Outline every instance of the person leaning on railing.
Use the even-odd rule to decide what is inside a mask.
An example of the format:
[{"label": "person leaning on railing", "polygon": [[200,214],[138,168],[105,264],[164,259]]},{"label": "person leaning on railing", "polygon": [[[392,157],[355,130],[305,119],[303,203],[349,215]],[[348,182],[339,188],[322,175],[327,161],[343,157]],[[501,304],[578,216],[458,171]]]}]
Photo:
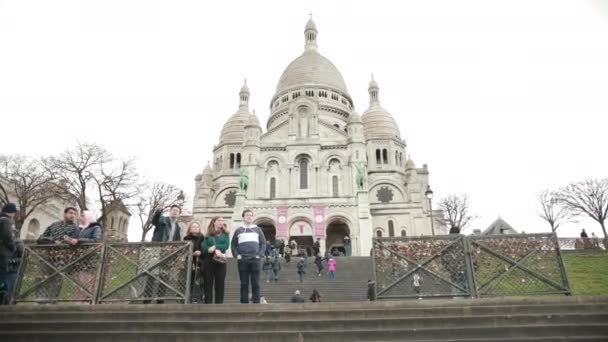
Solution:
[{"label": "person leaning on railing", "polygon": [[[101,238],[101,226],[96,220],[94,213],[91,211],[82,211],[78,218],[78,233],[76,238],[65,238],[66,243],[73,246],[80,244],[93,243],[99,242]],[[79,283],[75,291],[75,300],[92,300],[92,296],[87,293],[85,289],[92,291],[94,287],[95,279],[95,265],[86,265],[84,260],[79,266],[76,276]]]},{"label": "person leaning on railing", "polygon": [[[77,238],[79,233],[79,229],[75,222],[78,211],[73,207],[67,207],[64,211],[64,217],[62,221],[55,222],[48,226],[36,242],[39,244],[51,244],[58,245],[66,243],[71,238]],[[48,299],[48,303],[53,303],[55,299],[59,296],[63,283],[61,276],[56,275],[51,279],[40,285],[36,291],[38,299]],[[41,262],[40,267],[40,280],[45,279],[55,272],[53,268]],[[58,251],[50,261],[53,263],[63,262],[62,256],[65,256],[66,251]],[[58,268],[61,265],[53,265]]]}]

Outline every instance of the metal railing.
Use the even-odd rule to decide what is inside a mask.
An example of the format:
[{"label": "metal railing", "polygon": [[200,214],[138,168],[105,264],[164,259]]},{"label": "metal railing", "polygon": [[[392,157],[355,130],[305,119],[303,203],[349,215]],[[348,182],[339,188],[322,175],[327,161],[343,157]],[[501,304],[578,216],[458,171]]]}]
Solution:
[{"label": "metal railing", "polygon": [[604,241],[598,237],[586,238],[566,237],[564,238],[558,238],[560,249],[565,250],[604,250],[606,249]]},{"label": "metal railing", "polygon": [[518,235],[476,236],[453,235],[425,237],[374,238],[373,261],[377,295],[378,299],[386,299],[434,297],[473,297],[546,294],[570,294],[570,290],[555,234],[520,234]]},{"label": "metal railing", "polygon": [[168,300],[187,303],[189,299],[191,269],[192,265],[192,245],[188,242],[164,242],[162,243],[109,243],[85,244],[73,246],[63,245],[26,245],[23,260],[12,299],[12,303],[55,303],[62,302],[85,303],[140,302]]}]

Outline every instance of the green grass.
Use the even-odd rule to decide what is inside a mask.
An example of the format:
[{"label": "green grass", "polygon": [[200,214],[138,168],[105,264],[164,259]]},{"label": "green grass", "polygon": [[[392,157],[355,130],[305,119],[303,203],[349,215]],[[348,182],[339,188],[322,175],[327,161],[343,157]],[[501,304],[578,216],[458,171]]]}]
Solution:
[{"label": "green grass", "polygon": [[608,295],[608,253],[591,253],[580,252],[578,253],[562,253],[563,258],[569,282],[573,295]]}]

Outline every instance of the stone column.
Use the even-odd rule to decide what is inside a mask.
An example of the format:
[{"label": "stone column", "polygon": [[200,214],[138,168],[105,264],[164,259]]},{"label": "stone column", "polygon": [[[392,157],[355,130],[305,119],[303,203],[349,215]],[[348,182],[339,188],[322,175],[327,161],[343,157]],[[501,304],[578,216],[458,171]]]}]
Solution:
[{"label": "stone column", "polygon": [[358,214],[359,224],[358,244],[355,246],[356,241],[351,241],[354,248],[353,255],[369,256],[372,246],[372,238],[373,234],[372,225],[372,220],[369,203],[369,196],[367,191],[358,191],[357,194]]}]

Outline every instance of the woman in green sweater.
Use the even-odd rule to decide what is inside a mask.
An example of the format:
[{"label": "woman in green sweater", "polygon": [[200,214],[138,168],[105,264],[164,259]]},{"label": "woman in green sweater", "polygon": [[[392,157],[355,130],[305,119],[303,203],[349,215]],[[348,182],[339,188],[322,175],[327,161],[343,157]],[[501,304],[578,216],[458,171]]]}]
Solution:
[{"label": "woman in green sweater", "polygon": [[[207,254],[204,260],[204,283],[205,303],[209,304],[213,303],[218,304],[222,304],[224,299],[224,286],[226,274],[225,252],[230,247],[230,236],[223,218],[219,217],[214,217],[209,224],[206,238],[202,243],[202,250]],[[215,301],[213,301],[213,293],[215,289]]]}]

